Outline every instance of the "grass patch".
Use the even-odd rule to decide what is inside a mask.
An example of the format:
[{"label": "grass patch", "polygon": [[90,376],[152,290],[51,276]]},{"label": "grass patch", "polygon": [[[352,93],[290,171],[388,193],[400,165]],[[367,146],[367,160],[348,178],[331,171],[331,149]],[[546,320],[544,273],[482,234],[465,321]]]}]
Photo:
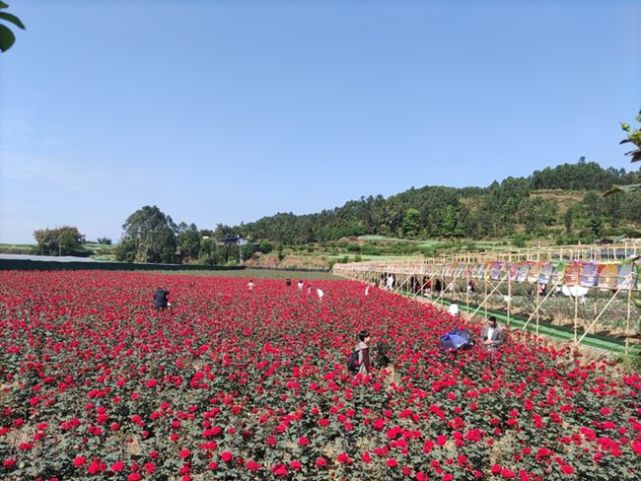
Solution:
[{"label": "grass patch", "polygon": [[177,274],[195,276],[231,277],[242,278],[284,279],[288,277],[294,282],[299,279],[310,280],[338,280],[342,278],[333,275],[329,272],[317,271],[281,270],[279,269],[261,269],[247,268],[238,270],[200,271],[177,270],[169,271],[140,271],[143,272],[151,272],[155,274]]}]

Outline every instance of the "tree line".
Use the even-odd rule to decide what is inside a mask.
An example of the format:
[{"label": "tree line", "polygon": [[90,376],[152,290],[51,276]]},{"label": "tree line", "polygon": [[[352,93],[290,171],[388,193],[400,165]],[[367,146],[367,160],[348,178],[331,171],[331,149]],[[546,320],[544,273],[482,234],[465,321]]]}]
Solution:
[{"label": "tree line", "polygon": [[[594,162],[587,162],[582,158],[578,163],[561,165],[535,172],[528,177],[511,177],[484,188],[478,187],[455,188],[440,186],[413,188],[388,198],[378,195],[351,201],[340,207],[315,214],[301,215],[282,213],[232,228],[235,232],[256,239],[265,239],[286,245],[292,245],[334,240],[344,237],[372,234],[417,239],[453,237],[482,238],[505,236],[523,230],[528,236],[544,235],[556,226],[563,226],[563,232],[555,233],[569,237],[581,235],[586,239],[602,235],[609,229],[616,229],[625,224],[636,224],[640,222],[641,197],[635,194],[625,199],[614,197],[602,199],[600,192],[620,184],[631,184],[640,180],[638,172],[627,172],[623,169],[603,168]],[[580,200],[569,205],[560,205],[550,196],[536,195],[541,190],[579,191]]]},{"label": "tree line", "polygon": [[[314,214],[300,215],[281,213],[237,226],[219,224],[213,229],[199,229],[195,224],[177,223],[156,206],[145,206],[130,215],[123,225],[123,235],[115,250],[117,260],[131,262],[228,264],[249,258],[256,250],[267,253],[276,248],[281,255],[283,247],[338,240],[342,238],[371,234],[412,239],[445,238],[488,238],[521,235],[536,237],[553,234],[560,243],[590,242],[604,235],[628,233],[630,226],[641,225],[641,191],[634,191],[625,196],[602,196],[601,192],[613,186],[640,183],[639,173],[611,168],[604,169],[596,163],[581,159],[578,163],[561,165],[535,172],[528,177],[511,177],[484,187],[457,188],[440,186],[417,187],[386,198],[380,195],[349,201],[340,207]],[[74,227],[38,230],[34,233],[41,253],[58,254],[80,254],[85,237]],[[574,201],[561,204],[554,200],[555,194],[564,199],[572,197]],[[238,241],[239,237],[249,240],[243,246]]]}]

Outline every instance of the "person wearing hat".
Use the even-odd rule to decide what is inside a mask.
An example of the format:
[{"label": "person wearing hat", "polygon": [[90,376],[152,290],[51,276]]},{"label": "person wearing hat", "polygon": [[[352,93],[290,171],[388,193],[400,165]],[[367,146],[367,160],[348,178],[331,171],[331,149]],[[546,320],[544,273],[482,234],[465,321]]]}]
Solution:
[{"label": "person wearing hat", "polygon": [[354,350],[358,353],[359,370],[358,373],[364,375],[369,373],[371,369],[369,350],[369,343],[371,338],[368,330],[363,330],[359,332],[358,337],[359,341]]}]

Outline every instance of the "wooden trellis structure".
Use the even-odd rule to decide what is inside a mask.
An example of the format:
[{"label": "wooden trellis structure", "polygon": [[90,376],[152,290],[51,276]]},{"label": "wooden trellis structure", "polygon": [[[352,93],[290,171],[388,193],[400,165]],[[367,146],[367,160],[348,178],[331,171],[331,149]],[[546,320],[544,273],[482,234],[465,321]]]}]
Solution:
[{"label": "wooden trellis structure", "polygon": [[620,244],[571,246],[486,253],[469,253],[429,259],[410,257],[401,261],[370,261],[334,265],[333,273],[339,276],[378,285],[395,292],[419,296],[435,303],[448,302],[466,306],[466,310],[474,315],[482,313],[486,318],[489,311],[504,313],[506,324],[510,325],[515,315],[524,320],[523,329],[533,324],[538,335],[542,324],[558,324],[560,329],[572,329],[572,340],[575,345],[581,344],[588,335],[600,334],[625,340],[625,353],[628,354],[630,343],[635,342],[641,337],[641,326],[634,300],[641,296],[641,266],[636,265],[641,253],[641,243],[628,242]]}]

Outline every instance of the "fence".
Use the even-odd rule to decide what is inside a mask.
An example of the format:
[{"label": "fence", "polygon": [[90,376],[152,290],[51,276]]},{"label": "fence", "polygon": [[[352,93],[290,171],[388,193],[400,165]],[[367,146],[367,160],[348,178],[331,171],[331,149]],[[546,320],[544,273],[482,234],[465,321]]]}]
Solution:
[{"label": "fence", "polygon": [[636,243],[607,245],[569,246],[498,253],[462,254],[432,259],[413,258],[401,261],[373,261],[335,265],[332,272],[338,276],[377,284],[391,290],[423,297],[433,302],[458,303],[474,315],[481,313],[486,318],[489,312],[500,312],[509,326],[515,317],[525,320],[519,324],[522,329],[533,328],[539,335],[542,324],[571,331],[571,340],[576,345],[585,343],[587,336],[596,336],[622,343],[627,357],[631,345],[641,341],[641,329],[637,305],[641,305],[641,262],[637,265],[641,250],[641,245]]}]

